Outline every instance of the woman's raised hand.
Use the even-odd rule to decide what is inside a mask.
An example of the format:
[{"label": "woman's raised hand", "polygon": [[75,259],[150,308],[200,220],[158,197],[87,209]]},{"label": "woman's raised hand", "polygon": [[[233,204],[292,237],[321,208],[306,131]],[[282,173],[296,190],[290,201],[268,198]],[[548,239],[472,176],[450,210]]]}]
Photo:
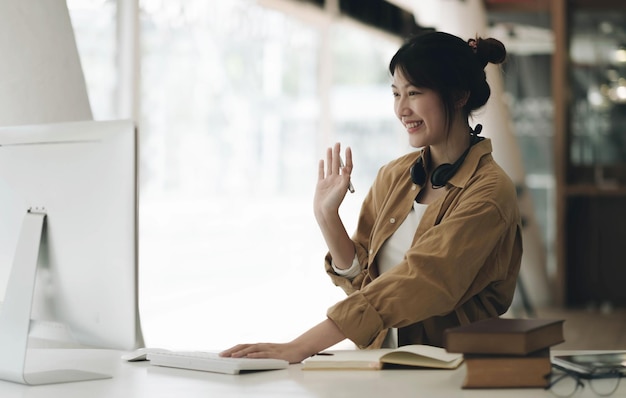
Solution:
[{"label": "woman's raised hand", "polygon": [[342,168],[342,163],[340,155],[340,143],[336,143],[333,147],[327,149],[326,157],[326,161],[320,159],[318,169],[318,179],[314,199],[314,205],[316,212],[337,211],[345,196],[350,186],[350,177],[353,167],[351,150],[348,146],[345,151],[345,164]]}]

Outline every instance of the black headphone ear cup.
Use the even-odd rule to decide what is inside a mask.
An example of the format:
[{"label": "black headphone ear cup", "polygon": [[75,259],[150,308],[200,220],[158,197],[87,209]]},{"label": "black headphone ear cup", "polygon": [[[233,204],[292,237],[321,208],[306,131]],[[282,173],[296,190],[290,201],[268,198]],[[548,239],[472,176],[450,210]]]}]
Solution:
[{"label": "black headphone ear cup", "polygon": [[423,165],[422,158],[420,157],[413,165],[410,170],[411,177],[413,182],[414,183],[421,186],[422,184],[423,186],[426,181],[426,174]]},{"label": "black headphone ear cup", "polygon": [[[447,163],[441,165],[434,169],[431,174],[430,181],[434,188],[440,188],[446,185],[449,179],[451,179],[460,167],[473,145],[483,140],[485,138],[476,136],[482,130],[482,125],[478,124],[475,130],[470,134],[471,140],[470,145],[463,153],[453,164]],[[410,169],[410,172],[413,183],[423,186],[426,181],[426,172],[423,165],[422,157],[420,156]]]},{"label": "black headphone ear cup", "polygon": [[442,187],[452,178],[457,171],[461,166],[463,162],[470,150],[471,146],[464,151],[464,153],[452,164],[446,163],[439,166],[432,172],[431,177],[431,182],[434,188]]},{"label": "black headphone ear cup", "polygon": [[432,172],[431,177],[431,182],[434,188],[444,186],[447,182],[454,174],[459,165],[457,163],[453,164],[446,163],[439,166]]}]

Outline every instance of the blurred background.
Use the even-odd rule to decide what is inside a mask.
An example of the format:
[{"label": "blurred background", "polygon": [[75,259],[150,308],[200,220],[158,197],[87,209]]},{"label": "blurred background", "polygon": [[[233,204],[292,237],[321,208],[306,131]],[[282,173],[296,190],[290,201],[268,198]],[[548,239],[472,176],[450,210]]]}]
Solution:
[{"label": "blurred background", "polygon": [[[506,169],[517,184],[526,228],[524,278],[512,310],[515,314],[534,315],[541,309],[578,309],[611,317],[625,304],[626,164],[626,8],[621,1],[508,0],[66,0],[94,120],[132,118],[140,131],[140,312],[147,346],[218,349],[245,342],[290,340],[325,317],[326,309],[344,296],[322,271],[326,248],[311,211],[318,161],[335,141],[353,149],[355,167],[351,178],[357,192],[347,195],[340,211],[349,232],[354,230],[360,205],[380,166],[412,149],[394,115],[387,63],[406,37],[426,29],[452,30],[463,25],[468,36],[494,36],[505,43],[510,55],[492,85],[500,122],[483,123]],[[617,327],[626,330],[623,316]]]}]

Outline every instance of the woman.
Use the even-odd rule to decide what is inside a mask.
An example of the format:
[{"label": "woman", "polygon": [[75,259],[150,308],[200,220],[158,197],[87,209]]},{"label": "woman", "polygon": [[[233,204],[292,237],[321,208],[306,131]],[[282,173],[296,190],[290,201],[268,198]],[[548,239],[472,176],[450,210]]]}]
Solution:
[{"label": "woman", "polygon": [[326,259],[326,270],[335,284],[342,287],[349,296],[329,309],[326,319],[289,343],[241,344],[222,352],[222,356],[261,358],[268,357],[284,359],[296,363],[347,338],[362,348],[394,347],[409,344],[424,344],[443,346],[443,331],[448,328],[503,314],[511,304],[521,260],[522,248],[520,218],[514,184],[492,158],[490,140],[478,136],[480,125],[473,131],[469,124],[472,113],[484,105],[491,94],[484,70],[487,63],[502,63],[506,55],[505,47],[495,39],[464,40],[443,32],[429,32],[410,39],[399,49],[390,62],[395,113],[407,130],[410,146],[422,149],[403,156],[382,167],[362,206],[357,229],[351,239],[339,216],[338,210],[349,186],[353,165],[350,147],[345,150],[346,165],[341,164],[339,143],[327,150],[326,161],[320,161],[314,203],[315,216],[329,249]]}]

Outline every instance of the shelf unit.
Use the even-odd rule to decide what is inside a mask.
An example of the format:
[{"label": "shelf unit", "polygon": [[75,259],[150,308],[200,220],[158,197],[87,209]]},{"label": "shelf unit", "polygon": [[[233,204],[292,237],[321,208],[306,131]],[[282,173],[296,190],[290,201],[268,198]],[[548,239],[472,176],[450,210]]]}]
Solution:
[{"label": "shelf unit", "polygon": [[[572,59],[572,37],[575,32],[572,21],[576,13],[583,12],[592,14],[610,12],[614,15],[626,15],[626,5],[623,1],[591,0],[553,0],[550,4],[551,19],[555,42],[552,70],[552,85],[554,102],[556,205],[556,258],[557,262],[556,297],[559,304],[569,307],[610,306],[626,306],[626,161],[621,154],[614,160],[599,159],[598,152],[590,151],[598,158],[585,159],[577,158],[572,148],[578,138],[573,132],[579,127],[576,121],[586,116],[579,114],[578,104],[583,104],[592,98],[581,98],[574,80],[576,72],[596,69],[601,70],[605,65],[601,63],[588,65],[574,63]],[[598,136],[601,129],[588,131],[590,137]],[[617,113],[626,112],[626,104],[620,105]],[[626,125],[624,130],[613,134],[624,135],[626,142]],[[603,149],[607,153],[607,142]],[[585,144],[578,146],[585,149]],[[612,122],[609,116],[608,123]]]}]

